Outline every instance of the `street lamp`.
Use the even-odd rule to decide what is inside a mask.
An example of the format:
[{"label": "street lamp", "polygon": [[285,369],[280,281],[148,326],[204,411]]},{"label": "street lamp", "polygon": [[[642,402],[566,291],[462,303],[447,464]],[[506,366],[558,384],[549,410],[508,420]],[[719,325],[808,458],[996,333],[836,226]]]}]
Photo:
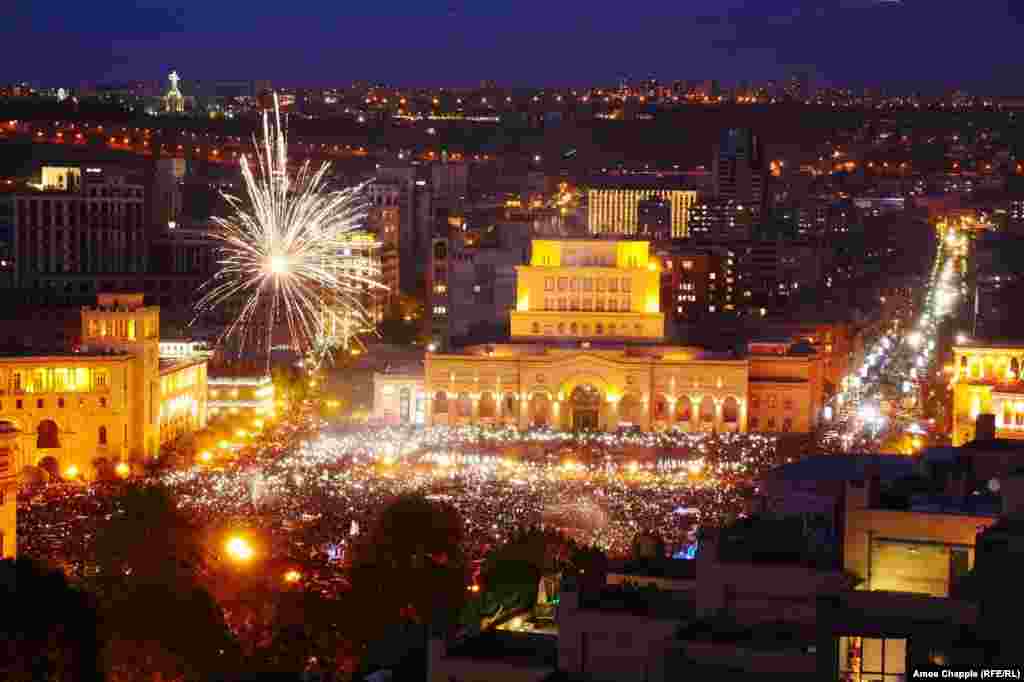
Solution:
[{"label": "street lamp", "polygon": [[255,553],[250,543],[244,537],[238,536],[233,536],[225,543],[225,549],[229,557],[233,560],[240,563],[245,563],[251,560]]}]

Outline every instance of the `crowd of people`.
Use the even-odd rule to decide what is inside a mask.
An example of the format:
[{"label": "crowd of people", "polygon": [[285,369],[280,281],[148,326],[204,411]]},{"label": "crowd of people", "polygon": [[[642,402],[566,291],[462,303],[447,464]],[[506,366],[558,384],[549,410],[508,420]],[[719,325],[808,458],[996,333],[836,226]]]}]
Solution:
[{"label": "crowd of people", "polygon": [[[538,430],[524,432],[467,427],[336,429],[310,424],[304,428],[272,429],[226,462],[199,463],[158,475],[184,509],[199,525],[259,533],[269,555],[305,562],[309,566],[343,565],[355,537],[367,530],[385,503],[403,494],[420,494],[452,505],[465,522],[465,555],[475,560],[520,528],[535,526],[557,527],[586,544],[599,546],[611,556],[626,555],[639,532],[656,532],[674,552],[691,544],[695,526],[720,524],[745,512],[760,474],[784,462],[774,437],[756,434],[618,433],[575,434]],[[88,544],[96,525],[115,512],[111,501],[122,483],[57,484],[25,494],[20,504],[19,537],[21,553],[65,562],[80,569],[88,560]],[[339,572],[311,570],[311,574],[338,576]]]}]

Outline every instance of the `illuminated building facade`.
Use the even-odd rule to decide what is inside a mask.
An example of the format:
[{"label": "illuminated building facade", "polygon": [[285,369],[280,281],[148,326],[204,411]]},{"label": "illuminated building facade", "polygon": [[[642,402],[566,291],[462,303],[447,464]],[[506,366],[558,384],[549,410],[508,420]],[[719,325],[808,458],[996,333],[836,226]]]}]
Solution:
[{"label": "illuminated building facade", "polygon": [[18,472],[12,446],[16,445],[17,432],[9,427],[1,427],[0,432],[0,559],[16,558],[17,520],[17,512]]},{"label": "illuminated building facade", "polygon": [[[748,431],[751,395],[764,399],[765,410],[778,410],[777,418],[759,412],[759,430],[806,432],[815,426],[821,402],[820,360],[816,355],[751,358],[717,356],[698,348],[663,345],[664,317],[660,310],[661,274],[646,242],[587,240],[533,240],[531,265],[518,268],[517,304],[511,315],[511,343],[471,346],[458,353],[427,353],[422,378],[415,372],[394,378],[376,375],[374,420],[391,423],[405,413],[394,402],[395,391],[406,390],[411,402],[424,393],[424,424],[504,424],[518,427],[547,426],[559,429],[611,430],[627,426],[646,430],[675,428],[686,431]],[[414,401],[406,412],[415,414]]]},{"label": "illuminated building facade", "polygon": [[675,238],[684,238],[688,236],[689,215],[691,206],[695,203],[697,194],[694,190],[668,186],[658,182],[656,178],[641,180],[602,181],[593,184],[588,190],[588,231],[594,235],[632,236],[638,233],[641,222],[640,210],[642,205],[650,208],[652,200],[659,200],[668,204],[670,211],[670,237]]},{"label": "illuminated building facade", "polygon": [[275,394],[273,382],[269,374],[224,373],[220,371],[208,377],[209,405],[211,419],[223,417],[244,416],[258,417],[273,414],[275,403],[274,398]]},{"label": "illuminated building facade", "polygon": [[644,241],[534,240],[530,265],[517,267],[516,308],[511,314],[511,337],[522,339],[560,338],[581,339],[608,339],[658,341],[664,338],[664,316],[660,309],[660,274],[657,261],[649,257],[649,243]]},{"label": "illuminated building facade", "polygon": [[206,357],[159,358],[159,308],[143,306],[142,294],[101,294],[98,305],[82,309],[82,343],[77,351],[42,355],[20,355],[0,357],[0,452],[6,452],[16,472],[28,466],[39,466],[66,478],[93,478],[100,459],[109,464],[134,462],[157,455],[160,446],[183,434],[203,427],[206,422]]},{"label": "illuminated building facade", "polygon": [[986,345],[958,345],[953,347],[953,446],[960,446],[974,440],[976,422],[979,414],[991,414],[995,415],[996,437],[1003,439],[1024,439],[1024,383],[1021,379],[1021,371],[1024,366],[1024,344],[1004,345],[990,344]]},{"label": "illuminated building facade", "polygon": [[374,420],[378,423],[392,425],[424,425],[426,420],[427,397],[424,386],[422,367],[390,369],[374,375]]}]

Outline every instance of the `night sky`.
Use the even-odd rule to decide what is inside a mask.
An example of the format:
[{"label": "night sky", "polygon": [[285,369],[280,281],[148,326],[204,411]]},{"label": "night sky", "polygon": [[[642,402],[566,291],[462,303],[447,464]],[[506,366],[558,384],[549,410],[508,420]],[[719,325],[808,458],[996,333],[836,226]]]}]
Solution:
[{"label": "night sky", "polygon": [[174,67],[187,79],[249,80],[266,78],[282,85],[342,85],[356,79],[405,85],[473,85],[490,78],[504,85],[582,85],[653,76],[662,80],[717,78],[727,85],[740,80],[781,79],[796,71],[807,71],[816,85],[875,85],[933,91],[957,86],[998,95],[1018,93],[1024,57],[1018,46],[1024,26],[1024,0],[674,0],[559,2],[535,0],[396,0],[360,3],[349,0],[299,0],[290,2],[218,0],[99,0],[92,2],[17,0],[10,5],[0,50],[0,81],[26,80],[53,87],[127,80],[160,80]]}]

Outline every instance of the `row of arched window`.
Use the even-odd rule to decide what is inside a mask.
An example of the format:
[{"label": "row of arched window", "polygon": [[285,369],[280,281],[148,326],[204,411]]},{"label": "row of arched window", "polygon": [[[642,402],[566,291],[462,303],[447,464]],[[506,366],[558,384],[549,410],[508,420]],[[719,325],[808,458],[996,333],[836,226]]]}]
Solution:
[{"label": "row of arched window", "polygon": [[999,358],[974,356],[970,358],[963,354],[960,358],[960,374],[970,379],[990,379],[998,381],[1015,380],[1020,378],[1022,361],[1015,357],[1011,358],[1007,361],[1005,357]]},{"label": "row of arched window", "polygon": [[[473,417],[473,404],[471,396],[467,393],[462,393],[453,399],[455,406],[450,405],[450,401],[445,391],[439,391],[434,395],[433,410],[434,415],[447,414],[453,411],[457,417],[464,418]],[[643,407],[642,400],[634,395],[627,395],[619,402],[619,416],[626,421],[640,421]],[[497,416],[497,399],[491,392],[483,392],[480,397],[477,408],[477,416],[481,418],[493,418]],[[740,410],[739,400],[730,396],[722,402],[722,422],[734,424],[739,422]],[[687,398],[683,397],[676,401],[675,422],[694,422],[693,403]],[[713,422],[716,417],[716,409],[714,401],[710,398],[704,398],[699,407],[699,422]],[[518,415],[519,403],[516,395],[510,393],[503,397],[502,413],[509,416]],[[670,413],[668,401],[663,396],[654,401],[654,419],[667,419]],[[550,400],[545,394],[541,393],[531,397],[531,409],[535,411],[547,408]]]}]

